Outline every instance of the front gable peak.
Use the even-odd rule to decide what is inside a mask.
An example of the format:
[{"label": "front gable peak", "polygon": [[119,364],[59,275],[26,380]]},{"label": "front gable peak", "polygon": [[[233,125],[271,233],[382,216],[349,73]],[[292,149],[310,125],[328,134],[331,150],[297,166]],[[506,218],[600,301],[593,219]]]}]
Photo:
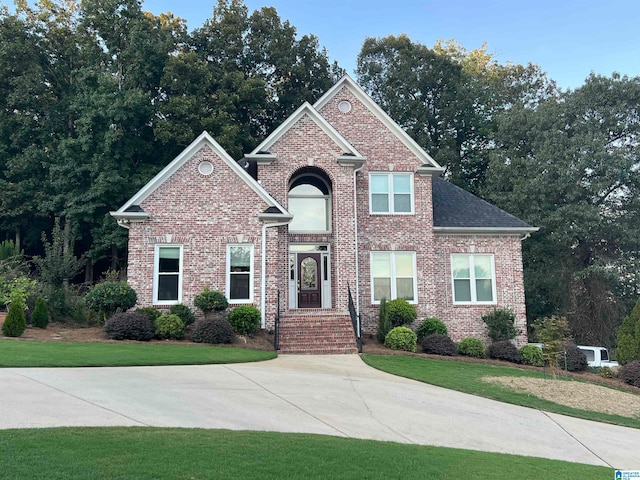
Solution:
[{"label": "front gable peak", "polygon": [[272,146],[299,121],[305,116],[311,119],[323,132],[327,134],[337,146],[341,149],[343,153],[339,158],[346,156],[364,160],[364,157],[358,152],[356,148],[352,145],[309,103],[307,101],[291,115],[259,145],[249,154],[244,157],[257,160],[265,158],[271,158],[275,159],[275,157],[269,153]]}]

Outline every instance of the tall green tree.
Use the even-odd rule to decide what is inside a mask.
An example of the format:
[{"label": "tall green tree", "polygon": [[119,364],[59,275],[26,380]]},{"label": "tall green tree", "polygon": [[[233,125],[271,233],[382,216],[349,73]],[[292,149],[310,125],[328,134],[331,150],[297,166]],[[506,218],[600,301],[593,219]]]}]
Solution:
[{"label": "tall green tree", "polygon": [[637,293],[640,278],[638,274],[640,245],[640,170],[639,153],[640,117],[637,112],[640,101],[640,79],[615,76],[607,77],[591,75],[580,89],[564,93],[560,98],[551,98],[534,108],[516,105],[499,118],[498,136],[501,148],[493,151],[482,195],[541,229],[523,244],[527,300],[530,319],[557,314],[566,315],[577,342],[613,344],[617,328]]},{"label": "tall green tree", "polygon": [[380,38],[367,38],[358,57],[357,72],[359,82],[372,98],[445,168],[449,180],[476,193],[482,185],[488,163],[487,152],[495,147],[496,116],[514,105],[533,104],[556,91],[554,85],[536,65],[499,64],[487,50],[487,46],[469,51],[454,41],[439,42],[432,48],[412,41],[405,35]]}]

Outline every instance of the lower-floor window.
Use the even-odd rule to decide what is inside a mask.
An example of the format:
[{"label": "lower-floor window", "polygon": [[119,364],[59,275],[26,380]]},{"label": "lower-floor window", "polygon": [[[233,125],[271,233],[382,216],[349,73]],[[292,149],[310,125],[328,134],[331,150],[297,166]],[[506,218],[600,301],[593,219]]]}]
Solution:
[{"label": "lower-floor window", "polygon": [[495,285],[495,280],[494,257],[492,254],[453,254],[451,257],[453,292],[453,297],[454,303],[495,303],[496,296]]},{"label": "lower-floor window", "polygon": [[239,244],[235,245],[227,245],[227,277],[226,281],[227,289],[226,295],[229,300],[235,303],[249,303],[253,301],[253,245],[247,244]]},{"label": "lower-floor window", "polygon": [[372,302],[375,304],[379,303],[382,298],[390,299],[403,298],[412,303],[416,301],[416,258],[415,252],[397,251],[392,252],[382,251],[380,252],[371,252],[371,272]]},{"label": "lower-floor window", "polygon": [[174,304],[181,302],[182,278],[182,245],[157,245],[155,250],[154,269],[154,304]]}]

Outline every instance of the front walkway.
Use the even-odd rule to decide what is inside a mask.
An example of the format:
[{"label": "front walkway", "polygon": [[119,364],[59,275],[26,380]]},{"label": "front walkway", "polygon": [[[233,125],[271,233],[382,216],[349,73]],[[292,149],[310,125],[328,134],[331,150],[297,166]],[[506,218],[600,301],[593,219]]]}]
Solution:
[{"label": "front walkway", "polygon": [[76,426],[133,426],[188,427],[311,433],[527,455],[626,469],[640,469],[640,430],[595,423],[501,403],[428,385],[380,372],[365,365],[357,355],[308,356],[282,356],[274,360],[260,363],[200,366],[50,369],[0,369],[0,428]]}]

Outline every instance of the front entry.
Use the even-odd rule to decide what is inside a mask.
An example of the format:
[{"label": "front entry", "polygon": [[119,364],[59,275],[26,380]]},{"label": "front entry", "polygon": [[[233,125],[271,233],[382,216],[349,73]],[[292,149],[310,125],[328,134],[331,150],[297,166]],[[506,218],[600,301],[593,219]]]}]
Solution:
[{"label": "front entry", "polygon": [[297,287],[298,293],[298,308],[321,308],[322,304],[321,254],[318,253],[299,253],[297,256],[297,263],[298,283]]}]

